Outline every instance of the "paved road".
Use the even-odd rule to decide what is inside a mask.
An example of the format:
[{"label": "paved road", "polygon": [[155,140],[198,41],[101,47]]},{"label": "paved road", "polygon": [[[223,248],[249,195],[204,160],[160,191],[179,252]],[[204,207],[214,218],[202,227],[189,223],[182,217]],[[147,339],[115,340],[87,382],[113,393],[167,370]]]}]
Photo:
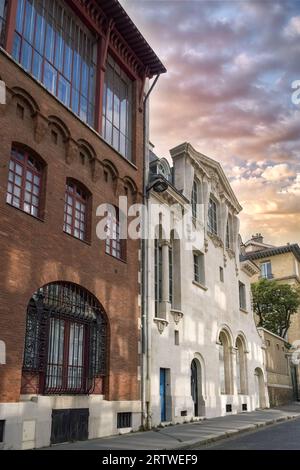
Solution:
[{"label": "paved road", "polygon": [[300,450],[300,417],[298,419],[282,423],[276,424],[254,432],[248,433],[240,437],[236,438],[227,439],[219,444],[213,445],[206,447],[199,447],[198,450],[279,450]]}]

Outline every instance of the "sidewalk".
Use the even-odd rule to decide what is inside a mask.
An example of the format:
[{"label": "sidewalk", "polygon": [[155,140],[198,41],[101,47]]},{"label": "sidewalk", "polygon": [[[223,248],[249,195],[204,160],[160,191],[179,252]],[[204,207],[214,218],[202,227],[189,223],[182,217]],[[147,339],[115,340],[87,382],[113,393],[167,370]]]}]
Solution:
[{"label": "sidewalk", "polygon": [[192,448],[196,446],[210,443],[227,437],[231,437],[247,431],[252,431],[260,427],[298,417],[300,417],[300,403],[296,403],[274,409],[262,410],[246,413],[215,418],[198,422],[171,426],[152,431],[133,433],[124,435],[67,444],[63,444],[52,446],[47,450],[171,450]]}]

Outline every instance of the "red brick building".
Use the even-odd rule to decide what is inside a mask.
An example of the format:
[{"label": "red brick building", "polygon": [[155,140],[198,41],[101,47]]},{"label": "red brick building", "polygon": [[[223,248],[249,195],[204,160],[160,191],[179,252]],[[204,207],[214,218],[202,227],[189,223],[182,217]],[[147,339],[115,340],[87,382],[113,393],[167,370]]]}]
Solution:
[{"label": "red brick building", "polygon": [[0,337],[2,352],[2,365],[0,356],[0,448],[31,448],[71,439],[92,438],[115,433],[121,428],[138,428],[141,422],[139,359],[140,320],[139,293],[140,248],[137,240],[119,240],[118,209],[112,216],[111,226],[116,235],[114,239],[99,240],[96,235],[96,207],[105,202],[118,208],[119,196],[127,196],[129,204],[142,201],[143,187],[143,161],[144,89],[147,79],[164,72],[164,67],[117,0],[0,0],[0,78],[6,99],[0,106]]}]

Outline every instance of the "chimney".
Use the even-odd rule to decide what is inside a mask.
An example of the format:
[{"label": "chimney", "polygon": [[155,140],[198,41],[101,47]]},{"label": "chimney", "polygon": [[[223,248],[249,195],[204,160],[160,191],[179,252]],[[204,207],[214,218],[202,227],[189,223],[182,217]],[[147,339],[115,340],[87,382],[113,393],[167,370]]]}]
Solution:
[{"label": "chimney", "polygon": [[260,243],[263,243],[264,239],[261,233],[257,233],[256,235],[252,235],[252,241]]}]

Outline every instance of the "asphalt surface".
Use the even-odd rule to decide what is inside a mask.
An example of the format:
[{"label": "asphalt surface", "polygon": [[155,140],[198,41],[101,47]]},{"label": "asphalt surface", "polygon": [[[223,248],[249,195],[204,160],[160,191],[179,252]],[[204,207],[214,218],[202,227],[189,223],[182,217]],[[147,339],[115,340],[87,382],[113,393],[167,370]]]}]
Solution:
[{"label": "asphalt surface", "polygon": [[248,433],[238,437],[224,440],[218,444],[207,446],[200,446],[196,449],[203,450],[300,450],[300,418],[297,419],[268,426],[260,430]]}]

